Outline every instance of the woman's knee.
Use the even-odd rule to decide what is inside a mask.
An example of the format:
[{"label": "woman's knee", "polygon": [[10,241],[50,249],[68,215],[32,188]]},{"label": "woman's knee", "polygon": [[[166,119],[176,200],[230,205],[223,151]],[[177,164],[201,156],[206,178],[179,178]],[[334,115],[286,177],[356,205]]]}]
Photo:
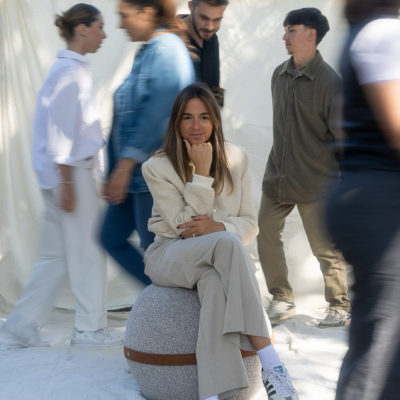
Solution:
[{"label": "woman's knee", "polygon": [[110,235],[107,233],[107,229],[105,229],[104,222],[103,224],[100,228],[96,234],[96,238],[98,243],[105,249],[107,250],[109,247],[109,239]]},{"label": "woman's knee", "polygon": [[97,236],[99,244],[108,251],[119,247],[125,245],[135,227],[134,219],[130,207],[131,200],[128,198],[124,203],[117,205],[109,205],[107,209]]},{"label": "woman's knee", "polygon": [[217,245],[227,245],[238,246],[242,246],[242,243],[240,237],[235,233],[227,231],[222,231],[216,233],[215,241]]},{"label": "woman's knee", "polygon": [[107,223],[103,223],[97,235],[97,239],[99,244],[107,251],[111,250],[120,246],[124,243],[126,239],[121,236],[119,232],[111,227]]},{"label": "woman's knee", "polygon": [[154,233],[151,232],[147,230],[148,231],[142,232],[138,232],[139,234],[140,241],[140,245],[144,252],[154,241],[154,237],[155,237]]}]

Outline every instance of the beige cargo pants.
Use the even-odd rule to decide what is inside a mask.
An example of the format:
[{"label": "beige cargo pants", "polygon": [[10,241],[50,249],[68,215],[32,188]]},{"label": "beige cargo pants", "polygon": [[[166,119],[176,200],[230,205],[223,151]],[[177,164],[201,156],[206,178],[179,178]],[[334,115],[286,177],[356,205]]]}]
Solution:
[{"label": "beige cargo pants", "polygon": [[325,300],[332,307],[348,311],[350,306],[347,291],[346,265],[340,252],[334,246],[326,231],[323,219],[321,202],[316,202],[297,204],[278,203],[263,193],[259,213],[259,226],[260,232],[257,239],[259,256],[269,292],[273,295],[274,300],[290,302],[294,300],[293,291],[288,279],[288,272],[281,235],[284,228],[285,219],[292,210],[297,206],[312,252],[319,262],[325,285]]}]

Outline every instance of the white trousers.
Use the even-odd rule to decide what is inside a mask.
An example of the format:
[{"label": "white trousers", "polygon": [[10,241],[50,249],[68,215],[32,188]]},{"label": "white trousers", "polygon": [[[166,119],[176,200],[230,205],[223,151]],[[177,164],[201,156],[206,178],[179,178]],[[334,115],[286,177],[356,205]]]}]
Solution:
[{"label": "white trousers", "polygon": [[76,299],[75,318],[75,326],[77,330],[94,331],[107,325],[106,299],[107,291],[107,272],[105,258],[95,240],[95,230],[98,224],[100,214],[100,203],[91,169],[79,166],[73,168],[73,176],[76,199],[76,209],[72,212],[65,212],[59,206],[59,187],[48,190],[42,190],[45,208],[41,225],[40,240],[40,252],[39,259],[32,269],[29,281],[22,296],[15,306],[4,325],[9,330],[28,342],[35,340],[40,328],[47,322],[62,285],[68,275],[72,291]]},{"label": "white trousers", "polygon": [[246,335],[271,337],[271,327],[262,305],[257,281],[255,277],[253,267],[242,245],[238,235],[223,231],[186,239],[166,239],[153,243],[145,253],[146,263],[145,272],[156,285],[163,286],[191,288],[197,287],[201,305],[200,313],[198,339],[196,351],[200,400],[231,390],[248,387],[248,380],[240,349],[253,350]]}]

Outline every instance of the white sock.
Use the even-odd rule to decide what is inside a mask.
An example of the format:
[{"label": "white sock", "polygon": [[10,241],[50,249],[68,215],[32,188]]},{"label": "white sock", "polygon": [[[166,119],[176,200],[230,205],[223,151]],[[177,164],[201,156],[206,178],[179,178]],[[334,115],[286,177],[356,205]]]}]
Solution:
[{"label": "white sock", "polygon": [[273,346],[274,345],[269,345],[257,351],[262,367],[265,370],[272,366],[274,366],[282,364],[282,363],[276,351]]},{"label": "white sock", "polygon": [[216,395],[214,396],[209,397],[206,399],[203,400],[218,400],[218,395]]}]

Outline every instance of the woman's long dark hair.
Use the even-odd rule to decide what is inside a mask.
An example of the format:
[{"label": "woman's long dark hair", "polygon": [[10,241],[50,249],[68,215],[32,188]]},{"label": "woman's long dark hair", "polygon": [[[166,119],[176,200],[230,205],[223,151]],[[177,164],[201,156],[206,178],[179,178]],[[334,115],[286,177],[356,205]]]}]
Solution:
[{"label": "woman's long dark hair", "polygon": [[180,126],[187,103],[194,98],[201,100],[204,104],[210,116],[210,119],[213,126],[213,130],[209,140],[213,149],[213,155],[210,174],[214,179],[213,186],[216,194],[220,194],[227,183],[232,191],[233,186],[233,180],[228,166],[228,162],[225,150],[225,144],[222,127],[220,109],[214,96],[206,84],[198,82],[185,87],[178,95],[173,106],[167,131],[162,149],[158,152],[167,156],[177,173],[184,182],[192,181],[193,175],[193,169],[182,138],[180,130]]}]

